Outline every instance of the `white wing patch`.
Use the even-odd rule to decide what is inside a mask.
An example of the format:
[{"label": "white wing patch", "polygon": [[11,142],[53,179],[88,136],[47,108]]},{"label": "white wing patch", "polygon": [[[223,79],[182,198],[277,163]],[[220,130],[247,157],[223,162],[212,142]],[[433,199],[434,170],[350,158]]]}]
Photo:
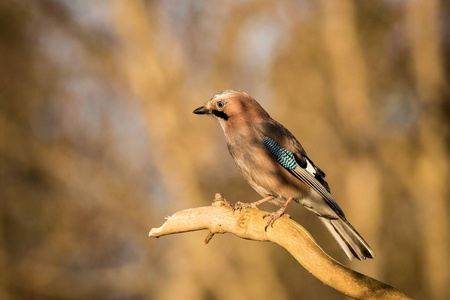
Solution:
[{"label": "white wing patch", "polygon": [[316,175],[316,173],[315,169],[312,164],[309,160],[310,159],[306,158],[307,165],[305,169],[307,170],[305,171],[307,171],[314,176]]}]

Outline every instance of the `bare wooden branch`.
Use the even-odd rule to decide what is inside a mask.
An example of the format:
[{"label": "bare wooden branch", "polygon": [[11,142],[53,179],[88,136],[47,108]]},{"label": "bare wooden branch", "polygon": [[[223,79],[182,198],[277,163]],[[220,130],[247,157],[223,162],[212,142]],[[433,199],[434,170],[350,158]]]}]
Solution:
[{"label": "bare wooden branch", "polygon": [[248,208],[233,213],[231,206],[220,194],[217,194],[212,206],[188,209],[180,211],[167,218],[166,222],[160,227],[151,229],[149,237],[157,237],[179,233],[206,229],[210,231],[205,241],[207,243],[216,233],[231,233],[241,238],[258,241],[267,241],[275,243],[283,247],[307,270],[319,280],[347,296],[357,299],[410,299],[406,295],[392,287],[377,280],[347,268],[326,254],[316,243],[308,232],[296,222],[285,216],[277,220],[273,228],[268,228],[267,233],[264,229],[266,222],[263,218],[263,212],[256,209]]}]

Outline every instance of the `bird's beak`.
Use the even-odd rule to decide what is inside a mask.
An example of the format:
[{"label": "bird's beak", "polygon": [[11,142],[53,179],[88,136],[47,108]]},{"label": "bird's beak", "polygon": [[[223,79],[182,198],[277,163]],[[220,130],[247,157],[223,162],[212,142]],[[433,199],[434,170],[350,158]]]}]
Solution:
[{"label": "bird's beak", "polygon": [[203,106],[201,107],[200,107],[194,110],[193,113],[196,114],[201,114],[199,115],[205,114],[209,114],[209,110],[207,109]]}]

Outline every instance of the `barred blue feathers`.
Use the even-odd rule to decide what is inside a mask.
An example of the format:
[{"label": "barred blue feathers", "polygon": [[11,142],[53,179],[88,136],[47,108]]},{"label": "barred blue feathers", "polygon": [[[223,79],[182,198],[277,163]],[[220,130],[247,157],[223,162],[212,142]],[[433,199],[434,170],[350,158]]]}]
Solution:
[{"label": "barred blue feathers", "polygon": [[272,139],[265,136],[262,136],[262,141],[265,147],[273,154],[276,159],[284,168],[292,170],[298,167],[296,162],[293,154],[279,145],[273,140]]}]

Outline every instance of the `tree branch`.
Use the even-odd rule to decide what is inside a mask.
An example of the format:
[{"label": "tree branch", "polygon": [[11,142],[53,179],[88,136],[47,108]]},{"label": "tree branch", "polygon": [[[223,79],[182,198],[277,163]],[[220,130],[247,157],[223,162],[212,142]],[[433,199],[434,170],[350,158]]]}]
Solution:
[{"label": "tree branch", "polygon": [[151,229],[149,236],[157,238],[166,235],[199,230],[208,229],[211,233],[206,237],[205,244],[217,233],[231,233],[241,238],[258,241],[267,241],[275,243],[283,247],[307,270],[319,280],[347,296],[358,299],[410,299],[401,292],[392,287],[377,280],[354,271],[344,266],[326,254],[316,243],[309,233],[300,225],[287,217],[282,217],[276,221],[274,227],[264,230],[266,222],[262,217],[264,213],[258,210],[249,208],[233,212],[230,203],[217,193],[212,206],[182,210],[167,218],[166,222],[160,227]]}]

